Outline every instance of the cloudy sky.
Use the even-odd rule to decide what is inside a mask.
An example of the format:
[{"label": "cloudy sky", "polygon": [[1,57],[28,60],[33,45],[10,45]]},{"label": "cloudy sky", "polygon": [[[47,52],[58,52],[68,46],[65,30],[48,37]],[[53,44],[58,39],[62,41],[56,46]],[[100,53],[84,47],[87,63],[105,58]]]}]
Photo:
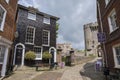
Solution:
[{"label": "cloudy sky", "polygon": [[66,43],[71,43],[74,48],[79,49],[84,49],[84,38],[83,25],[88,23],[95,22],[96,20],[96,0],[19,0],[19,4],[21,4],[27,6],[32,6],[39,9],[42,13],[43,12],[59,17],[61,19],[57,22],[60,24],[59,32],[57,40],[58,43],[63,43],[68,42]]}]

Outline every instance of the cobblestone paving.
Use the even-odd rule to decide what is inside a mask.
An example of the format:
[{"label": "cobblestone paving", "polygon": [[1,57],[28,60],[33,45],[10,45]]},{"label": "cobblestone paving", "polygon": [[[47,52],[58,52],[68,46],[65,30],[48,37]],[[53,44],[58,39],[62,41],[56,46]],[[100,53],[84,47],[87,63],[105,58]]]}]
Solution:
[{"label": "cobblestone paving", "polygon": [[102,71],[95,71],[94,62],[92,63],[86,63],[83,67],[83,68],[80,72],[82,76],[83,80],[105,80],[103,75]]},{"label": "cobblestone paving", "polygon": [[22,70],[14,71],[13,74],[8,77],[7,77],[2,80],[30,80],[36,76],[42,74],[44,72],[40,71],[42,72],[37,72],[36,73],[35,68],[31,68],[27,67],[26,69],[26,66],[24,70]]},{"label": "cobblestone paving", "polygon": [[62,75],[62,73],[56,72],[46,72],[42,74],[37,76],[31,80],[60,80],[60,79]]},{"label": "cobblestone paving", "polygon": [[66,70],[61,78],[61,80],[82,80],[82,77],[79,72],[81,69],[83,65],[84,64],[81,64],[76,66],[69,68],[71,69]]},{"label": "cobblestone paving", "polygon": [[[55,70],[48,72],[44,72],[44,73],[40,75],[35,77],[33,80],[83,80],[81,75],[80,74],[80,70],[81,70],[83,65],[85,64],[82,63],[80,64],[75,66],[69,67],[67,67],[67,66],[62,69]],[[86,62],[88,62],[88,60],[83,61]]]},{"label": "cobblestone paving", "polygon": [[95,63],[96,59],[93,60],[82,64],[77,65],[73,67],[71,67],[71,68],[66,70],[61,78],[61,80],[104,80],[104,76],[103,76],[102,72],[95,72],[94,65],[94,61]]},{"label": "cobblestone paving", "polygon": [[5,80],[104,80],[104,78],[102,74],[102,72],[95,72],[94,67],[94,62],[96,59],[92,60],[91,62],[91,60],[87,61],[89,60],[85,61],[82,61],[80,65],[80,62],[78,65],[70,67],[65,67],[62,69],[58,68],[57,70],[47,71],[49,70],[45,71],[40,71],[36,72],[35,69],[36,68],[31,69],[25,68],[25,70],[21,71],[15,71],[15,75],[14,73],[13,75],[9,77],[4,79]]}]

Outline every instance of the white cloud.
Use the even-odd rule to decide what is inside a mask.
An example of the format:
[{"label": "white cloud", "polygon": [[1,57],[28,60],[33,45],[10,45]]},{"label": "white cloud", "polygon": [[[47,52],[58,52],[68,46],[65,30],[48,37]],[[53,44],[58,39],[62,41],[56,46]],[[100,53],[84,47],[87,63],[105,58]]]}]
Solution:
[{"label": "white cloud", "polygon": [[64,41],[64,40],[63,36],[59,35],[58,34],[57,42],[59,43],[63,43]]},{"label": "white cloud", "polygon": [[34,1],[30,0],[19,0],[19,2],[17,3],[27,6],[33,6],[32,2]]},{"label": "white cloud", "polygon": [[33,5],[34,7],[39,9],[40,11],[41,8],[41,4],[40,6],[37,2],[37,0],[33,0]]}]

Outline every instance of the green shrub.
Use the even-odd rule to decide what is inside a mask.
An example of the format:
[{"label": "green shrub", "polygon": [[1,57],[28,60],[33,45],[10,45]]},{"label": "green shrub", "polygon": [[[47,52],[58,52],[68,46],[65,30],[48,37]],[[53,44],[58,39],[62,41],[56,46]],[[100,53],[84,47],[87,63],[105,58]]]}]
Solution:
[{"label": "green shrub", "polygon": [[29,52],[26,52],[25,57],[26,60],[34,60],[36,57],[35,52],[31,51],[27,51]]},{"label": "green shrub", "polygon": [[48,59],[52,58],[52,56],[48,51],[44,51],[46,52],[43,52],[42,58],[44,59]]}]

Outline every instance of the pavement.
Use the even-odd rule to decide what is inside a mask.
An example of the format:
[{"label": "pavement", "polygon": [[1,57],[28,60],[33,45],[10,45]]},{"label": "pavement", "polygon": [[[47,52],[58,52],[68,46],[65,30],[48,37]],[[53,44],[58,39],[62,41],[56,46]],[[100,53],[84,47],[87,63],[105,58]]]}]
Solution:
[{"label": "pavement", "polygon": [[95,68],[95,63],[97,59],[96,57],[95,59],[88,61],[84,62],[86,63],[79,64],[75,66],[70,68],[70,69],[65,70],[65,71],[62,77],[61,76],[61,80],[105,80],[103,75],[102,71],[96,71]]},{"label": "pavement", "polygon": [[58,72],[46,72],[42,74],[37,76],[31,80],[60,80],[60,79],[62,75],[62,73]]},{"label": "pavement", "polygon": [[85,60],[84,60],[78,64],[74,66],[70,67],[67,67],[67,66],[61,69],[61,68],[56,69],[58,70],[53,69],[55,70],[50,70],[49,72],[48,68],[44,68],[42,71],[41,69],[37,71],[36,72],[34,67],[32,68],[27,67],[23,68],[21,69],[23,70],[19,70],[15,71],[12,75],[8,77],[3,79],[4,80],[104,80],[104,77],[101,71],[97,71],[97,72],[95,71],[94,66],[96,59],[93,60],[89,60],[91,61]]},{"label": "pavement", "polygon": [[69,69],[68,69],[64,72],[62,78],[61,76],[61,80],[82,80],[82,77],[79,72],[82,68],[83,64],[79,65],[77,65],[73,67],[72,67]]},{"label": "pavement", "polygon": [[84,65],[80,71],[81,77],[82,75],[83,80],[105,80],[105,76],[104,76],[102,71],[96,71],[95,68],[95,63],[96,59],[95,59],[92,61],[88,62]]},{"label": "pavement", "polygon": [[43,73],[43,71],[37,71],[36,72],[35,67],[31,67],[23,66],[24,67],[20,68],[12,73],[11,75],[4,78],[2,79],[5,80],[30,80],[39,75]]}]

